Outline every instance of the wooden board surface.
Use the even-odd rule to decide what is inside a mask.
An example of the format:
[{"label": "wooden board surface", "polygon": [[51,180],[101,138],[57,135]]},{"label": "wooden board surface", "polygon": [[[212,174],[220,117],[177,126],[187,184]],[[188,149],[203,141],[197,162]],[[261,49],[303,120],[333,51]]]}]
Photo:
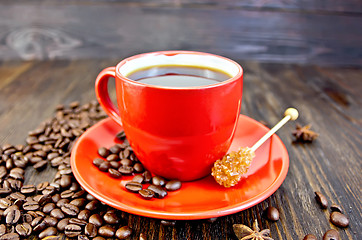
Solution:
[{"label": "wooden board surface", "polygon": [[360,25],[362,18],[361,1],[263,1],[152,1],[38,1],[0,1],[0,59],[10,60],[55,59],[119,58],[124,55],[131,55],[148,51],[181,49],[203,51],[221,54],[234,59],[245,59],[271,62],[334,65],[351,65],[358,66],[362,64],[362,31]]},{"label": "wooden board surface", "polygon": [[[362,68],[339,68],[239,61],[245,70],[245,74],[242,113],[259,121],[262,120],[272,125],[278,121],[285,108],[293,106],[299,109],[300,117],[297,122],[303,125],[311,123],[313,129],[321,135],[313,144],[293,144],[291,133],[295,124],[289,124],[280,130],[278,134],[286,146],[290,156],[290,166],[288,174],[283,184],[273,195],[261,203],[245,211],[221,218],[212,224],[202,221],[178,221],[175,227],[166,227],[161,225],[159,220],[127,214],[122,215],[134,230],[134,234],[131,239],[138,239],[140,232],[145,232],[150,239],[236,239],[231,227],[235,223],[242,223],[250,226],[256,217],[263,228],[270,228],[273,239],[301,239],[309,232],[321,237],[326,230],[333,228],[340,232],[342,239],[360,239],[362,226],[361,185],[362,114],[361,110]],[[56,104],[68,104],[73,101],[84,103],[96,99],[93,88],[95,78],[102,68],[116,64],[118,60],[96,60],[65,60],[43,61],[0,61],[0,146],[6,143],[23,144],[28,131],[35,129],[39,123],[53,115]],[[345,229],[338,228],[329,223],[329,210],[321,210],[314,198],[314,191],[322,191],[331,202],[341,205],[350,220],[350,226]],[[26,183],[38,183],[45,180],[51,180],[56,170],[50,169],[40,174],[30,168],[26,176]],[[280,220],[273,223],[262,217],[263,210],[270,205],[277,207],[280,211]],[[119,57],[126,57],[127,52]]]}]

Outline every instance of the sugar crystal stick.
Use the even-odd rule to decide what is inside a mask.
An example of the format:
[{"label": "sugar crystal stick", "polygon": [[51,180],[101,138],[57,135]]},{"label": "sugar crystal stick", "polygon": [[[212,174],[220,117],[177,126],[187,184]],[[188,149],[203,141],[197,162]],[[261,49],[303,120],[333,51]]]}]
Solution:
[{"label": "sugar crystal stick", "polygon": [[248,170],[252,161],[255,156],[255,150],[259,147],[278,130],[286,123],[290,120],[295,120],[299,117],[298,111],[294,108],[288,108],[284,114],[285,117],[280,121],[269,131],[250,148],[246,147],[245,148],[241,148],[237,151],[233,151],[226,155],[221,159],[216,161],[212,170],[212,175],[219,184],[225,187],[230,187],[236,185],[240,180],[243,174],[245,174]]}]

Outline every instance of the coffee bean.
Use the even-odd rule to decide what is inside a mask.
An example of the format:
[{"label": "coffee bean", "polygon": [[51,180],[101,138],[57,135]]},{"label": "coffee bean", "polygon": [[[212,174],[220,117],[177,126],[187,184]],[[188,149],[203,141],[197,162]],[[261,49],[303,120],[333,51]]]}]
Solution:
[{"label": "coffee bean", "polygon": [[50,216],[55,218],[58,219],[63,219],[65,216],[61,209],[57,208],[56,208],[52,210],[51,209]]},{"label": "coffee bean", "polygon": [[349,220],[346,215],[343,214],[339,212],[332,212],[330,216],[330,222],[334,224],[336,226],[343,228],[348,227],[349,223]]},{"label": "coffee bean", "polygon": [[92,215],[91,215],[89,219],[89,223],[91,223],[95,225],[96,227],[100,227],[103,223],[103,220],[99,214],[94,214]]},{"label": "coffee bean", "polygon": [[109,238],[113,237],[115,233],[115,229],[112,227],[107,225],[105,226],[101,226],[98,230],[98,234],[102,236],[102,237],[106,237]]},{"label": "coffee bean", "polygon": [[116,144],[117,145],[113,145],[113,146],[109,148],[109,151],[114,154],[119,154],[119,153],[122,149],[120,145]]},{"label": "coffee bean", "polygon": [[47,228],[46,222],[45,222],[42,220],[41,222],[34,226],[32,225],[34,224],[30,224],[33,226],[33,231],[36,232],[41,232]]},{"label": "coffee bean", "polygon": [[128,158],[131,152],[127,147],[126,149],[125,149],[119,153],[119,158],[122,159]]},{"label": "coffee bean", "polygon": [[86,191],[85,190],[81,190],[76,192],[75,192],[73,196],[71,197],[74,199],[79,198],[86,194]]},{"label": "coffee bean", "polygon": [[133,165],[133,161],[132,161],[129,159],[128,159],[124,158],[126,159],[121,159],[120,164],[123,166],[132,166]]},{"label": "coffee bean", "polygon": [[168,220],[161,220],[161,224],[164,226],[175,226],[176,225],[176,221]]},{"label": "coffee bean", "polygon": [[58,231],[62,232],[64,231],[66,226],[67,226],[69,222],[69,218],[65,218],[61,220],[57,223],[57,227]]},{"label": "coffee bean", "polygon": [[135,163],[133,166],[134,170],[136,173],[140,173],[144,171],[144,168],[142,164],[140,163]]},{"label": "coffee bean", "polygon": [[56,157],[52,159],[51,160],[50,162],[52,167],[56,167],[61,165],[64,161],[63,157]]},{"label": "coffee bean", "polygon": [[310,234],[306,235],[303,239],[304,240],[317,240],[316,236],[312,234]]},{"label": "coffee bean", "polygon": [[33,168],[39,171],[44,169],[46,166],[48,162],[45,160],[41,160],[43,161],[40,161],[33,165]]},{"label": "coffee bean", "polygon": [[23,209],[27,211],[34,211],[39,209],[40,207],[38,202],[34,201],[28,201],[23,204]]},{"label": "coffee bean", "polygon": [[49,195],[37,195],[40,197],[35,196],[37,197],[34,197],[34,200],[37,201],[40,206],[43,206],[51,201],[51,196]]},{"label": "coffee bean", "polygon": [[266,209],[265,214],[268,219],[268,220],[273,221],[278,221],[279,219],[279,212],[277,208],[270,206]]},{"label": "coffee bean", "polygon": [[93,223],[89,223],[85,226],[85,230],[84,231],[87,236],[92,237],[96,237],[96,236],[98,232],[96,225],[92,224]]},{"label": "coffee bean", "polygon": [[6,216],[6,223],[9,224],[15,224],[19,221],[21,213],[20,212],[18,209],[13,209],[13,210],[9,212]]},{"label": "coffee bean", "polygon": [[9,176],[10,177],[17,180],[22,180],[23,182],[24,178],[23,173],[16,172],[10,171]]},{"label": "coffee bean", "polygon": [[5,235],[0,236],[0,240],[20,240],[20,236],[16,233],[6,233],[8,234],[3,234]]},{"label": "coffee bean", "polygon": [[17,233],[21,236],[25,237],[30,235],[31,234],[33,230],[29,223],[23,223],[21,224],[17,224],[15,228]]},{"label": "coffee bean", "polygon": [[91,215],[91,212],[89,210],[85,209],[83,210],[81,210],[78,215],[78,219],[89,221],[88,220]]},{"label": "coffee bean", "polygon": [[338,232],[339,231],[337,231],[333,229],[329,229],[331,230],[326,231],[324,235],[323,236],[323,240],[340,240],[340,236]]},{"label": "coffee bean", "polygon": [[47,158],[49,161],[55,158],[59,157],[59,154],[55,152],[51,152],[53,153],[49,153],[47,156]]},{"label": "coffee bean", "polygon": [[43,219],[43,217],[35,215],[37,216],[35,217],[34,218],[31,223],[31,226],[34,227],[40,223]]},{"label": "coffee bean", "polygon": [[122,226],[124,227],[119,228],[116,232],[115,234],[118,239],[125,239],[131,236],[132,232],[132,229],[131,228],[127,226]]},{"label": "coffee bean", "polygon": [[127,182],[125,185],[125,188],[129,191],[133,192],[138,193],[138,191],[142,189],[142,184],[137,182],[135,182],[129,181],[131,182]]},{"label": "coffee bean", "polygon": [[332,204],[330,207],[331,211],[334,212],[338,212],[342,213],[343,211],[341,207],[342,206],[340,206],[336,204]]},{"label": "coffee bean", "polygon": [[56,206],[60,208],[64,206],[65,204],[70,202],[70,200],[68,199],[60,199],[56,204]]},{"label": "coffee bean", "polygon": [[116,154],[111,154],[109,155],[108,155],[106,159],[108,162],[113,161],[118,161],[119,160],[119,156]]},{"label": "coffee bean", "polygon": [[45,217],[43,221],[44,221],[47,226],[49,226],[53,227],[57,225],[58,221],[58,219],[54,217],[48,216],[46,217]]},{"label": "coffee bean", "polygon": [[77,191],[81,188],[80,187],[78,183],[73,181],[71,184],[71,187],[70,185],[69,190],[76,192]]},{"label": "coffee bean", "polygon": [[49,227],[44,230],[38,235],[40,239],[42,239],[48,236],[56,235],[57,233],[57,229],[54,227]]},{"label": "coffee bean", "polygon": [[119,218],[116,214],[117,213],[111,212],[107,212],[103,217],[104,221],[109,224],[113,225],[118,223],[120,219]]},{"label": "coffee bean", "polygon": [[72,183],[72,176],[70,175],[62,175],[60,179],[60,185],[62,188],[66,188],[70,186]]},{"label": "coffee bean", "polygon": [[106,158],[110,153],[108,149],[104,147],[100,147],[98,150],[98,153],[101,157]]},{"label": "coffee bean", "polygon": [[12,211],[17,210],[19,210],[19,207],[17,205],[13,205],[3,211],[3,216],[5,216]]},{"label": "coffee bean", "polygon": [[90,194],[88,194],[87,193],[86,198],[88,201],[96,200],[97,199]]},{"label": "coffee bean", "polygon": [[166,182],[165,179],[159,176],[154,176],[152,179],[152,184],[158,186],[164,186]]},{"label": "coffee bean", "polygon": [[132,182],[136,182],[141,183],[144,181],[144,177],[141,175],[137,175],[133,177]]},{"label": "coffee bean", "polygon": [[153,184],[149,185],[147,189],[151,190],[155,193],[155,197],[159,198],[163,198],[167,196],[168,192],[167,194],[167,190],[166,192],[162,187],[153,185],[151,185]]},{"label": "coffee bean", "polygon": [[81,226],[85,226],[87,223],[87,221],[76,218],[72,218],[69,220],[69,224],[75,224]]},{"label": "coffee bean", "polygon": [[117,179],[122,177],[122,175],[118,170],[111,168],[109,168],[108,171],[110,175],[112,178],[116,178]]},{"label": "coffee bean", "polygon": [[105,162],[103,159],[99,158],[95,158],[92,163],[94,164],[92,165],[96,165],[94,166],[98,167],[104,162]]},{"label": "coffee bean", "polygon": [[72,204],[78,207],[82,207],[85,203],[87,201],[83,198],[78,198],[73,200],[69,203]]},{"label": "coffee bean", "polygon": [[125,175],[129,175],[133,173],[134,170],[132,166],[120,166],[122,167],[118,168],[118,171],[123,174]]},{"label": "coffee bean", "polygon": [[141,197],[147,200],[149,200],[153,198],[154,196],[154,192],[152,190],[148,189],[142,189],[137,193],[139,193]]},{"label": "coffee bean", "polygon": [[110,164],[110,168],[117,169],[121,166],[121,163],[118,161],[110,161],[109,164]]},{"label": "coffee bean", "polygon": [[71,168],[65,168],[59,171],[61,175],[67,175],[72,174],[72,172]]},{"label": "coffee bean", "polygon": [[64,191],[60,194],[61,198],[71,198],[74,194],[74,192],[70,190],[66,190]]},{"label": "coffee bean", "polygon": [[77,235],[81,234],[82,230],[81,226],[74,224],[70,224],[65,227],[65,231],[64,232],[66,236],[71,238],[74,237],[79,236]]},{"label": "coffee bean", "polygon": [[19,192],[13,192],[15,193],[11,193],[9,196],[11,199],[16,200],[20,199],[21,200],[25,200],[26,196]]},{"label": "coffee bean", "polygon": [[110,163],[109,162],[105,162],[105,161],[99,165],[98,169],[103,172],[107,172],[110,167]]},{"label": "coffee bean", "polygon": [[65,203],[63,207],[61,207],[61,210],[66,214],[70,216],[76,216],[79,212],[80,211],[78,207],[74,205],[70,204],[67,203],[66,205]]},{"label": "coffee bean", "polygon": [[54,186],[50,185],[51,186],[47,186],[42,192],[43,195],[51,195],[56,192],[56,188]]},{"label": "coffee bean", "polygon": [[317,201],[323,209],[326,209],[328,206],[328,201],[326,197],[320,192],[316,191],[315,193],[316,197],[315,195]]},{"label": "coffee bean", "polygon": [[49,182],[41,182],[43,183],[39,183],[36,188],[38,192],[40,192],[44,190],[48,185],[49,187]]},{"label": "coffee bean", "polygon": [[166,190],[169,191],[175,191],[180,189],[182,184],[181,181],[177,180],[172,180],[168,182],[167,183],[165,186]]},{"label": "coffee bean", "polygon": [[42,211],[47,214],[49,213],[56,208],[56,207],[55,203],[48,203],[44,205]]},{"label": "coffee bean", "polygon": [[145,183],[149,183],[152,179],[152,176],[150,172],[148,171],[144,171],[146,172],[143,172],[142,176],[144,177],[144,181]]},{"label": "coffee bean", "polygon": [[40,211],[35,211],[35,213],[39,216],[40,216],[44,218],[46,215],[46,214]]},{"label": "coffee bean", "polygon": [[37,157],[33,156],[29,158],[29,160],[30,164],[34,165],[41,161],[42,161],[44,160],[40,157]]},{"label": "coffee bean", "polygon": [[33,185],[23,185],[20,190],[21,193],[24,194],[28,195],[33,194],[35,193],[36,189],[37,188]]},{"label": "coffee bean", "polygon": [[92,211],[96,210],[99,204],[99,201],[97,200],[93,200],[89,202],[85,207],[85,209]]}]

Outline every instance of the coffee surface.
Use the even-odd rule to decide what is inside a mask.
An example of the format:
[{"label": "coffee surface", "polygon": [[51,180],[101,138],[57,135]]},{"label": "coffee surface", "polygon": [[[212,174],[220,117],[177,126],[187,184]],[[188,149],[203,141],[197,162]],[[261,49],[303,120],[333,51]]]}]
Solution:
[{"label": "coffee surface", "polygon": [[186,87],[195,87],[209,85],[222,82],[232,77],[224,72],[214,69],[192,66],[155,66],[157,67],[152,67],[138,70],[128,75],[127,77],[132,80],[151,85],[175,88]]}]

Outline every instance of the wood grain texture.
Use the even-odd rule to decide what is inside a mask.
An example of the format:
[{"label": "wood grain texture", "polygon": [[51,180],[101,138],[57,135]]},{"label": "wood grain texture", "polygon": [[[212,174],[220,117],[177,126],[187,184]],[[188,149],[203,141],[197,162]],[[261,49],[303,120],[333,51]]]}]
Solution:
[{"label": "wood grain texture", "polygon": [[360,66],[362,62],[362,31],[360,25],[362,18],[360,1],[300,1],[213,1],[150,1],[42,1],[38,0],[33,2],[23,1],[18,2],[6,1],[0,3],[0,59],[9,60],[79,59],[96,58],[100,59],[113,58],[149,51],[181,49],[211,52],[240,60],[246,59],[270,62],[334,65],[349,65]]},{"label": "wood grain texture", "polygon": [[[258,120],[262,120],[272,125],[278,121],[285,108],[294,105],[300,112],[300,118],[296,121],[302,125],[312,123],[312,129],[321,135],[313,144],[297,144],[292,142],[291,132],[294,128],[294,124],[288,124],[279,131],[278,135],[286,145],[290,158],[290,166],[288,174],[282,185],[271,197],[249,209],[229,216],[219,218],[215,223],[209,223],[203,220],[193,221],[178,221],[175,227],[165,227],[160,224],[160,220],[147,218],[124,213],[122,218],[135,230],[131,239],[138,239],[140,233],[144,232],[151,239],[228,239],[237,240],[232,230],[232,225],[236,223],[251,225],[254,219],[258,219],[261,228],[270,228],[273,239],[301,239],[310,232],[321,238],[325,231],[331,228],[337,229],[343,239],[361,239],[362,219],[361,189],[362,123],[361,101],[360,94],[362,90],[362,68],[306,66],[288,64],[262,63],[239,60],[245,71],[242,113]],[[60,103],[67,104],[76,100],[85,103],[96,98],[93,87],[96,75],[105,67],[115,65],[118,60],[85,60],[21,61],[0,61],[0,145],[5,143],[20,144],[24,143],[27,132],[34,129],[40,122],[52,116],[55,106]],[[350,226],[344,230],[336,227],[329,222],[329,210],[321,210],[314,198],[314,191],[322,191],[331,202],[341,205],[350,220]],[[49,168],[39,174],[31,169],[26,173],[26,183],[37,183],[51,179],[55,173],[54,169]],[[265,219],[261,213],[270,205],[277,207],[280,212],[280,220],[274,223]]]}]

